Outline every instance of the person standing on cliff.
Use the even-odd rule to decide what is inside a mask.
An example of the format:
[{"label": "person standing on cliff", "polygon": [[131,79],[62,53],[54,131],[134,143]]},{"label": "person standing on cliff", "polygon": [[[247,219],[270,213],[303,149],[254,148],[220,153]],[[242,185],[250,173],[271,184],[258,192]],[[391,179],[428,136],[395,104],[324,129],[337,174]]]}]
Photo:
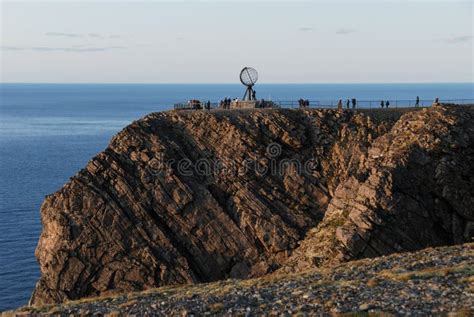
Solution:
[{"label": "person standing on cliff", "polygon": [[415,107],[419,107],[419,105],[420,99],[418,95],[416,98],[416,100]]},{"label": "person standing on cliff", "polygon": [[390,104],[388,100],[387,100],[385,104],[386,108],[388,109],[388,108]]},{"label": "person standing on cliff", "polygon": [[352,108],[355,109],[356,107],[357,102],[356,98],[352,98]]},{"label": "person standing on cliff", "polygon": [[380,105],[383,110],[384,107],[384,102],[382,99]]},{"label": "person standing on cliff", "polygon": [[301,98],[298,100],[299,108],[303,108],[304,106],[304,100]]},{"label": "person standing on cliff", "polygon": [[343,108],[342,101],[340,98],[337,105],[338,110],[342,110]]},{"label": "person standing on cliff", "polygon": [[350,101],[351,100],[347,99],[346,104],[346,109],[350,109]]}]

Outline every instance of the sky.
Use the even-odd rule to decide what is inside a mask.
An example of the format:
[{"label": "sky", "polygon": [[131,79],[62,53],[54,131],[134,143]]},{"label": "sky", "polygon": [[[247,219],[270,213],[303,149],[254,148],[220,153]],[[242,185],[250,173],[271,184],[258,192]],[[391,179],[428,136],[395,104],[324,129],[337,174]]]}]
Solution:
[{"label": "sky", "polygon": [[272,83],[367,83],[474,82],[473,55],[473,1],[411,1],[405,0],[333,1],[197,1],[82,1],[64,1],[1,1],[0,82],[57,83],[237,83],[240,69],[245,66],[255,67],[259,73],[259,82]]}]

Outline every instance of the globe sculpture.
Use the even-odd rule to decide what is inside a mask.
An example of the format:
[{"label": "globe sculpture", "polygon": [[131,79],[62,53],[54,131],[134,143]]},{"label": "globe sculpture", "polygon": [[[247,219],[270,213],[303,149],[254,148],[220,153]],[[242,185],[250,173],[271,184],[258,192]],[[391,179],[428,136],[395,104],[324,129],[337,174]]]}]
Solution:
[{"label": "globe sculpture", "polygon": [[240,79],[241,83],[247,87],[244,95],[243,100],[246,101],[256,100],[255,92],[253,89],[254,84],[257,82],[258,78],[258,72],[253,68],[249,67],[245,67],[241,70],[240,75]]}]

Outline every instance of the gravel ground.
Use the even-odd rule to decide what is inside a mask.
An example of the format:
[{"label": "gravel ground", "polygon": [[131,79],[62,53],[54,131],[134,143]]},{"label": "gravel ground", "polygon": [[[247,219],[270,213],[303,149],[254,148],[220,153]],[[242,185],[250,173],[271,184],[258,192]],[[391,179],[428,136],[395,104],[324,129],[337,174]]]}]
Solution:
[{"label": "gravel ground", "polygon": [[291,275],[272,275],[257,279],[243,280],[228,280],[205,284],[174,287],[165,287],[123,295],[80,300],[57,306],[46,306],[38,308],[23,307],[13,312],[6,312],[2,315],[55,315],[156,316],[182,316],[225,315],[253,316],[270,315],[286,316],[295,315],[305,316],[314,315],[376,315],[380,316],[403,315],[427,316],[431,315],[462,316],[474,316],[474,243],[456,246],[426,249],[418,252],[399,254],[383,257],[350,262],[330,268],[318,269]]}]

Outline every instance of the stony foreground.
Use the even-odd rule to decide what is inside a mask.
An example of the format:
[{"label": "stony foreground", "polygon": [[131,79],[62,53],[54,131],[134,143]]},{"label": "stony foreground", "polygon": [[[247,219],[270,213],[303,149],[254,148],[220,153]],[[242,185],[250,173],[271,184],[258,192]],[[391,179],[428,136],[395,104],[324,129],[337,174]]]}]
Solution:
[{"label": "stony foreground", "polygon": [[26,307],[15,312],[5,312],[5,316],[21,314],[28,315],[104,315],[109,316],[142,315],[173,316],[212,315],[243,315],[247,316],[266,315],[293,315],[348,314],[358,312],[365,314],[379,313],[384,316],[397,315],[425,315],[473,316],[474,311],[474,243],[462,245],[427,249],[413,253],[405,253],[365,260],[353,261],[330,268],[315,269],[297,274],[281,275],[275,274],[256,279],[242,280],[232,279],[213,283],[176,287],[165,287],[110,297],[92,298],[75,301],[56,306],[46,306],[34,308]]}]

